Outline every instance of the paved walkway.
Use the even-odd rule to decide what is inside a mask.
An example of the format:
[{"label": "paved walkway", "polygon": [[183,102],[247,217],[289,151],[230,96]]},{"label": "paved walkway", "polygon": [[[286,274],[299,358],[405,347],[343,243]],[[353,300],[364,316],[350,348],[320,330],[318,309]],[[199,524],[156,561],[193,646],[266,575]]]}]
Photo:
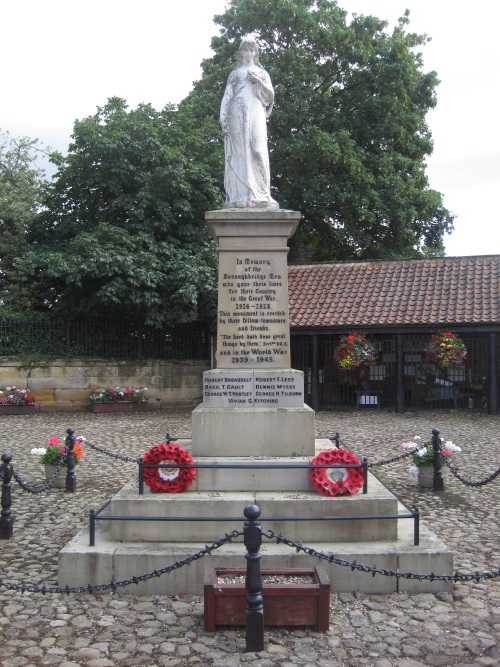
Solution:
[{"label": "paved walkway", "polygon": [[[266,631],[266,649],[260,654],[244,654],[245,630],[224,630],[211,635],[203,631],[203,598],[182,595],[145,597],[116,595],[22,593],[5,588],[7,583],[57,584],[57,557],[59,549],[87,523],[88,510],[99,507],[136,473],[134,466],[87,449],[86,461],[77,468],[78,486],[76,495],[54,490],[34,496],[21,491],[15,483],[13,491],[14,538],[0,543],[0,663],[2,667],[87,665],[97,667],[142,665],[152,667],[234,667],[247,664],[257,667],[355,667],[492,666],[500,664],[500,578],[455,585],[453,593],[408,595],[368,596],[364,594],[340,594],[331,596],[331,629],[325,636],[308,629],[277,629]],[[455,460],[464,475],[474,480],[489,476],[500,464],[500,417],[446,414],[391,414],[368,410],[347,414],[324,412],[316,414],[317,436],[328,436],[338,431],[348,446],[359,456],[375,461],[400,453],[400,443],[418,434],[428,440],[434,426],[464,450]],[[456,568],[462,573],[500,569],[499,546],[500,525],[498,506],[500,477],[487,486],[471,488],[449,479],[443,494],[420,490],[408,473],[408,461],[377,468],[379,477],[408,503],[420,507],[424,520],[454,551]],[[95,444],[120,454],[136,457],[162,441],[167,431],[176,436],[191,434],[190,412],[164,412],[139,415],[43,414],[0,418],[0,450],[12,453],[15,470],[26,482],[42,483],[42,468],[29,453],[32,447],[44,446],[49,436],[63,439],[68,426]]]}]

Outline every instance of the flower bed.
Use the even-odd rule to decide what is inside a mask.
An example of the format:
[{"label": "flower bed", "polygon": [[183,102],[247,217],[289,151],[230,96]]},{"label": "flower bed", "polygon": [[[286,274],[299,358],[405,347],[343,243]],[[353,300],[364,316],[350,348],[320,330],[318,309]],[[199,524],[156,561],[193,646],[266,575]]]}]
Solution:
[{"label": "flower bed", "polygon": [[10,387],[6,387],[5,390],[0,390],[0,415],[14,415],[33,414],[35,411],[35,396],[26,389],[19,389],[14,386]]},{"label": "flower bed", "polygon": [[92,388],[90,392],[89,397],[92,404],[120,403],[127,402],[125,403],[140,404],[146,402],[146,396],[147,388],[141,388],[137,389],[132,387],[126,387],[124,388],[107,386],[105,389]]},{"label": "flower bed", "polygon": [[119,401],[121,402],[99,403],[91,403],[91,411],[95,413],[104,413],[127,412],[141,412],[149,410],[149,405],[147,402],[139,403],[134,403],[126,401]]}]

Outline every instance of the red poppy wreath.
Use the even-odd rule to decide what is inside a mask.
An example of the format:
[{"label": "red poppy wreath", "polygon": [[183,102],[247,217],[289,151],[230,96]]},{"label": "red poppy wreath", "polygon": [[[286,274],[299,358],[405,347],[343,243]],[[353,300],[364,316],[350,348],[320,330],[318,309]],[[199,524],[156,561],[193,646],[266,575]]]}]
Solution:
[{"label": "red poppy wreath", "polygon": [[[197,473],[194,467],[180,468],[148,468],[144,467],[144,481],[153,493],[177,493],[185,491],[192,483]],[[193,466],[194,462],[188,451],[175,443],[161,444],[151,449],[144,455],[143,460],[144,464],[172,464]]]},{"label": "red poppy wreath", "polygon": [[[310,468],[309,472],[309,479],[314,485],[317,491],[322,495],[334,497],[340,495],[351,495],[356,493],[363,487],[364,481],[364,475],[362,469],[337,467]],[[311,461],[311,465],[324,466],[324,465],[359,464],[357,457],[350,452],[341,448],[323,451]]]}]

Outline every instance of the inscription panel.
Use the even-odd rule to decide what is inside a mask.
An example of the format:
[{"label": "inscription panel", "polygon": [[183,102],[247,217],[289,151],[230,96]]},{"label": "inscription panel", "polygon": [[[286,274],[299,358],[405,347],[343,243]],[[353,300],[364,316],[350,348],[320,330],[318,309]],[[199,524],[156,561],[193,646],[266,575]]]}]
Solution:
[{"label": "inscription panel", "polygon": [[290,368],[290,350],[288,304],[288,286],[286,254],[282,252],[268,252],[250,251],[246,253],[230,252],[220,253],[219,280],[218,333],[217,362],[218,368]]},{"label": "inscription panel", "polygon": [[302,372],[289,369],[285,371],[226,371],[217,369],[205,372],[203,378],[203,403],[205,407],[304,407],[304,381]]}]

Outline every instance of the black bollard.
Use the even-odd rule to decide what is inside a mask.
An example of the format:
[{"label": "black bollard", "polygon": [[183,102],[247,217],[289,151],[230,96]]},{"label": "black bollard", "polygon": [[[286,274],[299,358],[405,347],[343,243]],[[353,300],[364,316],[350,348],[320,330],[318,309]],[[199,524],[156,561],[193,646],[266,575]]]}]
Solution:
[{"label": "black bollard", "polygon": [[439,433],[440,433],[439,429],[434,428],[432,431],[432,442],[434,453],[434,466],[433,489],[435,492],[439,492],[444,491],[444,482],[441,469],[442,465],[441,442],[440,443]]},{"label": "black bollard", "polygon": [[0,469],[3,473],[2,482],[1,504],[2,508],[0,520],[0,539],[10,539],[13,535],[13,520],[11,514],[11,481],[13,470],[11,463],[12,455],[5,453],[1,456],[2,462]]},{"label": "black bollard", "polygon": [[247,597],[246,620],[246,652],[261,652],[264,648],[264,616],[262,590],[262,580],[260,562],[262,557],[259,551],[262,541],[262,531],[261,524],[257,520],[261,513],[259,507],[255,505],[249,505],[244,509],[244,514],[247,520],[244,524],[244,543],[247,550],[245,557],[247,561],[246,584]]},{"label": "black bollard", "polygon": [[76,487],[75,464],[74,447],[75,443],[74,430],[68,427],[67,432],[67,436],[65,441],[67,465],[66,486],[66,493],[76,493]]}]

